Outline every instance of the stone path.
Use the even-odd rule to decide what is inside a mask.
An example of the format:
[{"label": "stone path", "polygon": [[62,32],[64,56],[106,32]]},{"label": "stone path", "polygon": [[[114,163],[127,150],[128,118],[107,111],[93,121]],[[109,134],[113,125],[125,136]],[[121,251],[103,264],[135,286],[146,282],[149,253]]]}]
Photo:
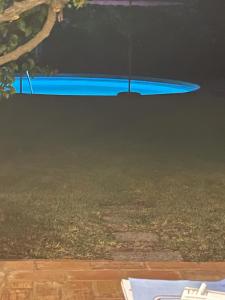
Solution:
[{"label": "stone path", "polygon": [[111,255],[114,260],[142,261],[182,261],[182,257],[178,251],[172,251],[168,249],[160,250],[154,250],[154,246],[156,246],[159,241],[159,237],[155,234],[150,232],[132,232],[126,231],[128,232],[115,232],[114,235],[117,241],[121,242],[121,248],[113,251]]},{"label": "stone path", "polygon": [[111,258],[115,260],[140,261],[182,261],[183,259],[181,255],[178,251],[172,251],[169,249],[161,249],[157,248],[159,241],[159,236],[156,234],[151,232],[129,231],[129,227],[117,213],[116,215],[109,212],[102,218],[106,225],[114,236],[116,241],[121,245],[115,249],[112,249],[111,254]]},{"label": "stone path", "polygon": [[134,277],[141,278],[168,279],[219,280],[225,277],[225,262],[217,263],[196,263],[174,262],[130,262],[108,261],[87,261],[65,260],[30,260],[26,261],[0,261],[0,300],[23,300],[27,299],[44,300],[122,300],[123,298],[120,286],[120,282],[122,278]]}]

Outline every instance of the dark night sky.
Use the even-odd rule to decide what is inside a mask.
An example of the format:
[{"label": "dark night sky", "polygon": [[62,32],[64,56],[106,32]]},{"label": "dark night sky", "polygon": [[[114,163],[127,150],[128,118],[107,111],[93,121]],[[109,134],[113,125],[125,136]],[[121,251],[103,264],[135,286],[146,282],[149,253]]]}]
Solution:
[{"label": "dark night sky", "polygon": [[[133,74],[138,75],[143,75],[188,80],[200,80],[225,77],[225,1],[215,0],[200,0],[194,1],[190,0],[189,5],[177,7],[133,8],[131,24],[133,45]],[[79,11],[69,10],[65,12],[65,22],[56,26],[50,38],[44,43],[41,60],[43,64],[47,63],[65,73],[94,73],[127,74],[127,31],[129,20],[127,8],[103,7],[89,6]]]}]

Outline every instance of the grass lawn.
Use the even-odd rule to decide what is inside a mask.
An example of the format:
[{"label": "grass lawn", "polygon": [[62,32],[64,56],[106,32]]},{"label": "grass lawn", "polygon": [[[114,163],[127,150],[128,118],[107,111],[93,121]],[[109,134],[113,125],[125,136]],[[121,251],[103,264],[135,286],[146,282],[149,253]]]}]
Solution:
[{"label": "grass lawn", "polygon": [[167,249],[179,252],[185,261],[225,260],[225,99],[204,95],[199,93],[178,96],[162,96],[130,99],[122,98],[87,98],[22,97],[16,96],[0,105],[0,258],[55,258],[68,257],[89,259],[100,258],[110,258],[115,251],[128,247],[115,238],[114,231],[151,232],[157,234],[160,239],[151,247],[155,252]]}]

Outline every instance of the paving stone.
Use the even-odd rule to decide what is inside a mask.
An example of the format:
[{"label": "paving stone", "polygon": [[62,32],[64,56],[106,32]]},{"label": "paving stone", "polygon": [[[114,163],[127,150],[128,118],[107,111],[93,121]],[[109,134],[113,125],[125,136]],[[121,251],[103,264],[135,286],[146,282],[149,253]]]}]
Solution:
[{"label": "paving stone", "polygon": [[0,261],[0,271],[1,273],[4,269],[4,267],[6,262],[4,261]]},{"label": "paving stone", "polygon": [[117,240],[121,242],[144,242],[149,244],[150,245],[155,245],[159,240],[158,235],[155,234],[150,232],[117,232],[113,234]]},{"label": "paving stone", "polygon": [[62,299],[65,300],[70,300],[79,299],[80,296],[80,299],[91,300],[95,299],[94,298],[93,292],[92,289],[92,281],[72,281],[74,282],[69,281],[65,283],[62,288]]},{"label": "paving stone", "polygon": [[124,297],[116,298],[109,298],[107,297],[108,298],[103,297],[105,298],[100,297],[99,299],[99,297],[95,297],[94,300],[124,300]]},{"label": "paving stone", "polygon": [[10,274],[8,276],[8,280],[18,280],[30,282],[33,281],[33,282],[48,281],[53,281],[61,283],[65,282],[67,279],[65,272],[59,271],[54,271],[48,270],[44,271],[40,270],[41,271],[29,271],[31,272],[25,271],[16,271],[10,272]]},{"label": "paving stone", "polygon": [[62,270],[60,269],[67,270],[80,270],[91,269],[91,262],[89,261],[68,260],[36,260],[35,263],[37,269],[40,270]]},{"label": "paving stone", "polygon": [[103,220],[106,224],[107,227],[116,232],[126,232],[128,229],[128,224],[124,223],[124,220],[117,214],[111,215],[111,212],[108,216],[108,214],[102,217]]},{"label": "paving stone", "polygon": [[34,290],[35,300],[43,299],[44,300],[60,300],[62,297],[62,285],[58,284],[60,283],[52,282],[48,282],[44,281],[46,282],[41,282],[35,283],[34,288]]},{"label": "paving stone", "polygon": [[34,285],[33,281],[29,281],[13,280],[7,280],[6,285],[7,288],[10,289],[33,289],[33,285]]},{"label": "paving stone", "polygon": [[123,297],[122,289],[118,289],[118,286],[120,286],[120,280],[116,281],[93,281],[92,285],[93,291],[95,297],[107,297],[111,299],[112,298],[119,298]]},{"label": "paving stone", "polygon": [[205,270],[207,274],[207,271],[211,271],[214,269],[220,271],[224,271],[225,269],[225,262],[203,262],[205,263],[197,262],[180,262],[178,263],[177,261],[161,262],[149,262],[149,261],[145,263],[149,269],[153,270],[158,269],[171,270],[184,270],[186,271],[191,270],[195,272],[198,270]]},{"label": "paving stone", "polygon": [[35,264],[33,260],[22,260],[20,261],[8,261],[4,262],[3,269],[6,270],[34,270],[35,268]]},{"label": "paving stone", "polygon": [[106,222],[115,224],[122,223],[123,219],[122,221],[121,217],[117,214],[112,215],[111,213],[109,214],[107,214],[102,217],[102,219]]},{"label": "paving stone", "polygon": [[[174,280],[178,279],[211,280],[218,280],[225,277],[225,262],[219,263],[196,263],[174,262],[155,262],[103,261],[77,261],[73,260],[47,261],[42,260],[34,263],[41,269],[30,268],[30,262],[21,265],[22,261],[16,262],[1,262],[3,267],[4,271],[0,272],[0,299],[3,300],[123,300],[122,292],[120,283],[121,279],[130,277],[156,279],[161,279]],[[5,274],[7,274],[7,281],[4,282]]]},{"label": "paving stone", "polygon": [[119,278],[123,278],[125,270],[92,270],[90,271],[68,271],[67,275],[69,281],[82,280],[115,280]]},{"label": "paving stone", "polygon": [[216,280],[224,279],[225,277],[225,269],[223,271],[215,268],[210,271],[209,269],[206,273],[206,270],[180,270],[181,278],[184,279],[190,280],[190,279],[194,280],[198,280],[207,281],[212,279],[213,277],[215,281]]},{"label": "paving stone", "polygon": [[71,290],[67,290],[66,294],[63,294],[63,296],[62,300],[94,300],[93,295],[91,292],[92,291],[89,291],[85,292],[87,291],[77,290],[78,291]]},{"label": "paving stone", "polygon": [[5,289],[2,294],[1,296],[1,300],[33,300],[33,294],[32,290],[20,289]]},{"label": "paving stone", "polygon": [[1,272],[0,273],[0,286],[2,284],[5,279],[5,273]]},{"label": "paving stone", "polygon": [[179,272],[177,271],[160,270],[156,271],[146,270],[127,270],[125,273],[125,278],[131,278],[156,279],[176,280],[182,279],[181,278],[181,276]]},{"label": "paving stone", "polygon": [[90,263],[93,270],[94,269],[108,269],[106,270],[117,269],[119,270],[124,269],[122,270],[131,269],[146,269],[146,264],[143,262],[138,262],[128,261],[130,262],[124,261],[95,261]]},{"label": "paving stone", "polygon": [[147,251],[136,251],[132,250],[130,251],[115,251],[112,255],[113,259],[116,260],[138,261],[180,261],[183,259],[182,258],[179,252],[165,251],[155,251],[151,250]]}]

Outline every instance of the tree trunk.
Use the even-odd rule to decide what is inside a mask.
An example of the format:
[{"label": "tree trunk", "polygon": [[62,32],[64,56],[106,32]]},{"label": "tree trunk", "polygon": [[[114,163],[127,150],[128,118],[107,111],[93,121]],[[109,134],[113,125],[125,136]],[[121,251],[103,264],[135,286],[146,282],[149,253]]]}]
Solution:
[{"label": "tree trunk", "polygon": [[20,46],[11,52],[3,55],[4,56],[0,56],[0,66],[1,66],[12,61],[16,60],[23,55],[29,52],[30,52],[41,43],[44,39],[48,37],[56,21],[56,11],[55,13],[53,9],[54,8],[50,7],[49,8],[47,19],[41,31],[34,37],[25,44],[21,46]]},{"label": "tree trunk", "polygon": [[30,10],[35,7],[44,4],[50,4],[50,0],[23,0],[25,1],[18,2],[14,2],[14,4],[7,9],[2,13],[0,15],[0,23],[7,22],[11,22],[15,20],[19,19],[20,15],[25,12]]}]

